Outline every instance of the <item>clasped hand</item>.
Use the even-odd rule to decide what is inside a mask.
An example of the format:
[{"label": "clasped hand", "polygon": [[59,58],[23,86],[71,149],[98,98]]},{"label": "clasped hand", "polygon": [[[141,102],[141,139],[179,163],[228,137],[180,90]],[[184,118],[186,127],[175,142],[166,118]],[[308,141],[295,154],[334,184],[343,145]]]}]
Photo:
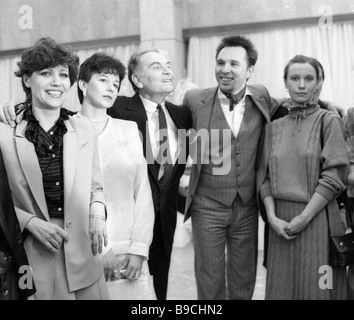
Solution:
[{"label": "clasped hand", "polygon": [[276,217],[273,220],[269,222],[274,231],[280,236],[286,239],[287,240],[291,240],[297,238],[297,235],[303,230],[304,230],[308,223],[304,217],[301,215],[299,215],[295,217],[289,222],[286,221]]}]

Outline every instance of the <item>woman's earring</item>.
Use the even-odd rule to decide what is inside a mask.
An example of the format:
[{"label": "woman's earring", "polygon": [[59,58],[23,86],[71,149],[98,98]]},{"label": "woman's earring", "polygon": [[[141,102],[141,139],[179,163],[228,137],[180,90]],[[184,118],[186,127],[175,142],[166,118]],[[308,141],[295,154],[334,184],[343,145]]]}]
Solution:
[{"label": "woman's earring", "polygon": [[83,91],[83,96],[85,96],[86,98],[87,92],[86,94],[86,90]]}]

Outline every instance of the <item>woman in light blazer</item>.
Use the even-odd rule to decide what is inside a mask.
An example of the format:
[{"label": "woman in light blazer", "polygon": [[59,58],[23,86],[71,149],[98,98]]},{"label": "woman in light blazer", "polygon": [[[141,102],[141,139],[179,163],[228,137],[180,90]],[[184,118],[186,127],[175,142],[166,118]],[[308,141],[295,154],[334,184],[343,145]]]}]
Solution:
[{"label": "woman in light blazer", "polygon": [[25,238],[24,245],[33,274],[37,290],[32,298],[39,299],[77,300],[82,299],[106,299],[108,294],[104,279],[102,259],[97,253],[102,251],[102,245],[106,242],[105,205],[97,148],[97,137],[90,122],[82,117],[72,116],[70,112],[62,107],[70,88],[77,79],[79,59],[68,47],[59,45],[51,38],[42,38],[32,47],[24,51],[16,76],[21,77],[24,90],[26,94],[24,120],[14,128],[0,123],[0,150],[3,156],[15,209],[21,229]]},{"label": "woman in light blazer", "polygon": [[[141,281],[146,285],[149,281],[148,288],[153,291],[153,285],[150,279],[147,261],[153,234],[154,218],[154,211],[146,161],[144,157],[142,145],[136,123],[131,121],[113,119],[107,115],[107,109],[112,106],[117,97],[121,83],[125,75],[125,68],[120,61],[103,53],[97,53],[90,57],[81,65],[78,80],[78,89],[79,99],[82,105],[79,115],[90,119],[98,132],[98,146],[108,213],[107,223],[108,245],[104,252],[104,264],[106,280],[111,299],[119,298],[134,299],[153,299],[153,294],[144,295],[139,288],[139,284],[134,284],[135,280]],[[122,287],[114,279],[126,278],[131,280],[128,286]],[[134,292],[133,296],[128,293],[122,295],[117,291],[125,291]],[[135,287],[139,292],[135,292]]]}]

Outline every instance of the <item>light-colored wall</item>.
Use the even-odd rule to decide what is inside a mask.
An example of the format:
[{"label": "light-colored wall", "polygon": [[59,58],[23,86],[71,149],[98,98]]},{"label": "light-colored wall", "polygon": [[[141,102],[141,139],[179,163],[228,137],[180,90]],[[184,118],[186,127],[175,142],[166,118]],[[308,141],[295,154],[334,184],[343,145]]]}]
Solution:
[{"label": "light-colored wall", "polygon": [[[30,46],[41,37],[46,36],[52,36],[57,42],[64,43],[68,43],[124,37],[139,35],[139,0],[29,0],[0,0],[0,51],[25,48]],[[20,11],[21,9],[26,9],[25,5],[29,6],[32,11],[33,23],[33,29],[21,29],[21,26],[30,24],[24,20],[31,15],[29,11]]]},{"label": "light-colored wall", "polygon": [[354,1],[352,0],[292,0],[189,0],[183,1],[184,21],[184,29],[202,28],[216,26],[222,26],[272,21],[297,19],[313,17],[320,17],[329,10],[335,15],[349,14],[354,12]]},{"label": "light-colored wall", "polygon": [[[6,0],[0,0],[0,51],[26,48],[31,45],[39,38],[45,36],[51,36],[59,42],[71,43],[85,41],[103,40],[112,38],[137,37],[143,32],[145,39],[150,38],[144,30],[151,32],[150,39],[157,32],[150,28],[141,30],[140,23],[145,16],[154,14],[149,10],[141,12],[140,8],[147,8],[146,1],[142,0]],[[290,19],[298,19],[310,17],[320,17],[326,7],[330,9],[334,15],[354,13],[354,0],[248,0],[172,0],[174,6],[170,5],[171,0],[166,0],[167,5],[153,5],[157,1],[152,0],[151,6],[158,16],[163,17],[164,11],[168,20],[159,19],[161,29],[172,30],[172,38],[176,38],[177,28],[184,29],[190,29],[260,22],[266,22]],[[25,19],[25,13],[19,11],[25,4],[32,9],[33,19],[33,29],[25,30],[20,28],[19,23]],[[165,11],[166,7],[175,11],[175,17],[171,22],[170,14]]]}]

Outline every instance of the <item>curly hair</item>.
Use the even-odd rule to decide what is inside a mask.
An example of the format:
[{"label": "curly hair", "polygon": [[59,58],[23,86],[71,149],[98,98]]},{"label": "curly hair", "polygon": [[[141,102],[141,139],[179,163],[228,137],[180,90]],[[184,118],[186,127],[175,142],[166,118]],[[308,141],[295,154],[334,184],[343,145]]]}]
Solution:
[{"label": "curly hair", "polygon": [[[82,80],[87,83],[89,82],[93,74],[98,74],[102,73],[113,74],[119,77],[120,82],[119,86],[118,91],[119,92],[121,84],[126,74],[126,69],[122,62],[119,60],[102,52],[100,53],[96,53],[91,56],[84,61],[80,67],[79,75],[77,80]],[[78,85],[78,95],[80,103],[84,102],[83,101],[83,92]]]},{"label": "curly hair", "polygon": [[[23,52],[21,60],[17,63],[19,70],[15,72],[15,76],[22,78],[24,74],[29,77],[35,72],[48,68],[53,68],[59,66],[67,66],[69,70],[69,77],[71,86],[77,81],[79,62],[79,57],[72,52],[72,48],[70,46],[57,44],[54,40],[49,37],[38,39],[35,45],[27,49]],[[23,79],[22,81],[22,86],[26,96],[26,102],[31,101],[31,89],[25,86]]]}]

